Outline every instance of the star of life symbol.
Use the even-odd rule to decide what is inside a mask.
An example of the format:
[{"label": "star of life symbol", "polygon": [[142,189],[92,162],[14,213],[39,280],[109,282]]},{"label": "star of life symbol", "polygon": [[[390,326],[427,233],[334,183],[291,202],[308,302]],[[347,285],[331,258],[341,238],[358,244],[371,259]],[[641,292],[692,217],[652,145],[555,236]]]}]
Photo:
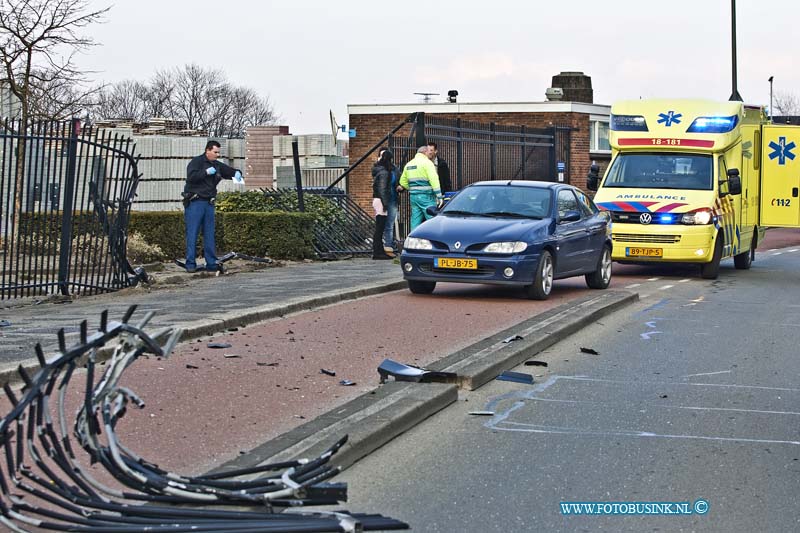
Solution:
[{"label": "star of life symbol", "polygon": [[796,147],[796,143],[791,140],[787,145],[786,137],[782,136],[778,138],[778,144],[770,140],[769,147],[774,151],[769,154],[769,159],[773,160],[778,157],[778,165],[786,165],[786,159],[794,160],[795,156],[792,152]]},{"label": "star of life symbol", "polygon": [[664,123],[665,127],[669,127],[673,124],[680,124],[682,115],[681,113],[677,113],[673,111],[669,111],[666,113],[659,113],[659,118],[657,122],[659,124]]}]

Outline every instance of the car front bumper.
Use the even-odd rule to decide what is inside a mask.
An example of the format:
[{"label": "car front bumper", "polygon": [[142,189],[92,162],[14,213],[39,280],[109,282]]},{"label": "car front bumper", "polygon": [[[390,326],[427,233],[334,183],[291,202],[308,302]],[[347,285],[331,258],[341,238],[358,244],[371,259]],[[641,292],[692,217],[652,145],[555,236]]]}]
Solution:
[{"label": "car front bumper", "polygon": [[[504,256],[471,256],[451,254],[438,255],[434,254],[403,251],[399,259],[405,280],[466,283],[513,285],[530,285],[533,281],[534,273],[539,261],[539,254]],[[449,259],[476,259],[478,268],[473,270],[434,268],[434,260],[438,257],[445,257]],[[504,271],[510,267],[514,272],[512,276],[505,276]]]}]

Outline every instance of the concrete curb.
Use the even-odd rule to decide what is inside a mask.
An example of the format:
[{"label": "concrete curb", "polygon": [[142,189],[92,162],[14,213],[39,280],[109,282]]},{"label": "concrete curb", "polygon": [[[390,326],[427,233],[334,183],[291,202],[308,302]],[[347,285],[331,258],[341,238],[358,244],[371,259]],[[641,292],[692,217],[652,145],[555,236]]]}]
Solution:
[{"label": "concrete curb", "polygon": [[[406,288],[408,283],[401,280],[397,281],[373,283],[349,289],[331,292],[317,297],[295,299],[279,304],[270,304],[246,310],[229,312],[221,315],[217,318],[173,324],[173,327],[184,329],[181,342],[218,333],[233,327],[240,327],[294,313],[322,307],[333,304]],[[14,385],[21,382],[18,371],[21,366],[31,377],[41,368],[33,355],[28,359],[0,366],[0,387],[7,383]],[[111,356],[111,347],[98,350],[97,357],[98,362],[106,360]],[[55,342],[44,349],[49,361],[53,356],[51,346],[57,346]],[[67,335],[67,347],[71,346],[70,337],[77,338],[77,334]]]},{"label": "concrete curb", "polygon": [[[218,472],[304,458],[315,458],[343,435],[349,435],[348,443],[334,456],[332,463],[344,469],[458,399],[458,387],[473,390],[493,379],[503,371],[516,365],[598,319],[638,300],[638,294],[619,291],[603,291],[563,305],[531,318],[460,351],[450,355],[429,366],[430,370],[445,370],[459,373],[459,385],[437,383],[418,384],[391,381],[285,434],[263,444],[248,453],[213,470]],[[522,339],[506,343],[502,341],[513,335],[521,335]]]}]

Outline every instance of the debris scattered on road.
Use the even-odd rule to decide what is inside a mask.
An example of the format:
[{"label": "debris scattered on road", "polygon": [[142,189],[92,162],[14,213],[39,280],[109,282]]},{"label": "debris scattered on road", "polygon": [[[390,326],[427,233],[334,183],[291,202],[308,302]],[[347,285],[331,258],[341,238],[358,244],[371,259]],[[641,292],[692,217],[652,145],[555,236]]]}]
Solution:
[{"label": "debris scattered on road", "polygon": [[323,374],[330,376],[336,376],[336,372],[334,371],[329,370],[322,368],[324,369],[320,369],[320,373]]},{"label": "debris scattered on road", "polygon": [[451,372],[431,371],[412,365],[403,364],[387,358],[379,365],[378,370],[381,384],[385,383],[390,375],[397,381],[420,382],[434,382],[445,383],[454,382],[457,378],[457,374]]},{"label": "debris scattered on road", "polygon": [[668,398],[668,395],[664,394],[660,396],[661,399],[665,399]]},{"label": "debris scattered on road", "polygon": [[534,384],[534,379],[532,375],[524,373],[509,371],[505,371],[496,378],[497,380],[514,382],[528,384]]},{"label": "debris scattered on road", "polygon": [[519,335],[514,335],[507,338],[502,341],[504,343],[508,343],[520,340],[521,340],[525,337],[523,337]]},{"label": "debris scattered on road", "polygon": [[529,360],[524,363],[525,366],[537,366],[548,367],[548,363],[543,361],[533,360]]},{"label": "debris scattered on road", "polygon": [[478,416],[494,416],[495,413],[492,411],[472,411],[468,413],[469,415]]},{"label": "debris scattered on road", "polygon": [[195,369],[199,369],[199,367],[194,365],[188,364],[187,363],[185,368],[194,370]]},{"label": "debris scattered on road", "polygon": [[293,415],[294,418],[301,419],[305,419],[305,416],[301,415]]},{"label": "debris scattered on road", "polygon": [[237,327],[232,327],[227,329],[228,332],[236,332],[240,329]]},{"label": "debris scattered on road", "polygon": [[279,363],[277,362],[263,363],[265,362],[256,362],[257,366],[273,367],[278,366],[279,366]]},{"label": "debris scattered on road", "polygon": [[241,354],[227,353],[222,355],[226,358],[232,359],[233,358],[241,358]]},{"label": "debris scattered on road", "polygon": [[340,381],[339,384],[343,386],[352,386],[356,385],[356,383],[350,380],[344,379]]},{"label": "debris scattered on road", "polygon": [[597,351],[591,348],[580,347],[580,351],[583,353],[594,355],[601,355]]},{"label": "debris scattered on road", "polygon": [[0,327],[8,327],[12,325],[13,324],[9,321],[4,319],[2,320],[0,320]]},{"label": "debris scattered on road", "polygon": [[212,342],[207,344],[208,349],[209,348],[216,349],[220,349],[231,348],[233,344],[222,342]]},{"label": "debris scattered on road", "polygon": [[286,334],[289,335],[293,334],[295,333],[291,330],[288,330]]}]

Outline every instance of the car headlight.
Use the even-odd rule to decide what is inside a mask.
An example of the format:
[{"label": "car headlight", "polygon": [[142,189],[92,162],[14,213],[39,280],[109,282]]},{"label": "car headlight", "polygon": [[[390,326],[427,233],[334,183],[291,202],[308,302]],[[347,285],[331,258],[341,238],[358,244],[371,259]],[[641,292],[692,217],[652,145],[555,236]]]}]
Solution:
[{"label": "car headlight", "polygon": [[519,253],[527,249],[527,243],[519,241],[515,242],[499,242],[491,243],[484,248],[483,251],[489,253],[509,254],[514,253]]},{"label": "car headlight", "polygon": [[431,241],[425,239],[410,237],[406,237],[404,244],[404,249],[428,250],[432,250],[433,248]]},{"label": "car headlight", "polygon": [[691,212],[683,214],[681,218],[681,223],[691,225],[705,225],[710,224],[714,217],[712,213],[709,209],[702,209],[700,210]]}]

